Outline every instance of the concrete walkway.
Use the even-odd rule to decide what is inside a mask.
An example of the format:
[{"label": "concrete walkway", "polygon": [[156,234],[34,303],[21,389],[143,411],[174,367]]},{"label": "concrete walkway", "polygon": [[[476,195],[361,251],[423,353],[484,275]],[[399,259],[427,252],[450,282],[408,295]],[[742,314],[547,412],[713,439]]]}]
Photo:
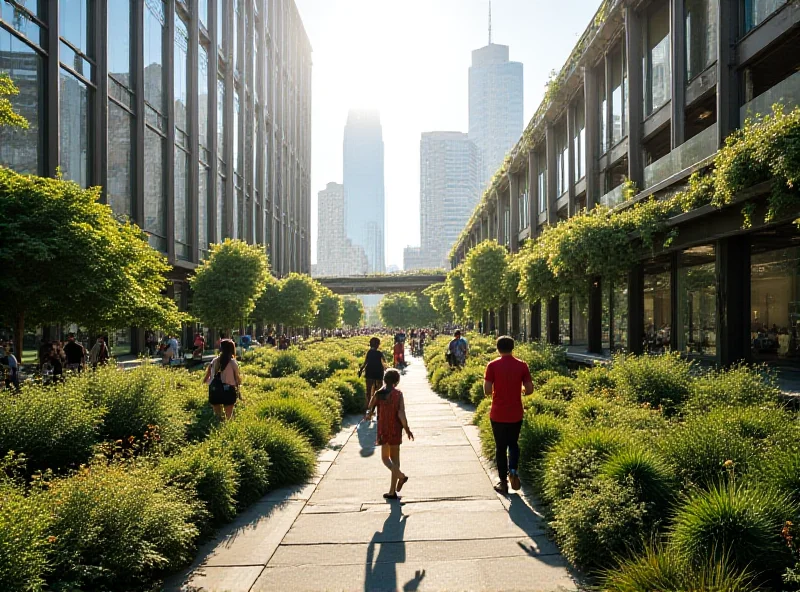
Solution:
[{"label": "concrete walkway", "polygon": [[469,425],[471,413],[437,396],[429,388],[421,360],[413,360],[399,386],[405,392],[407,415],[417,441],[403,444],[401,451],[402,468],[410,478],[402,491],[402,502],[386,502],[381,495],[388,490],[389,472],[382,464],[375,442],[375,426],[355,426],[355,417],[320,456],[318,473],[311,483],[270,494],[246,512],[202,549],[193,568],[167,583],[167,590],[247,592],[274,590],[388,590],[524,590],[547,591],[576,590],[576,585],[556,547],[544,534],[544,522],[517,493],[503,499],[492,490],[492,479],[480,458],[476,427]]}]

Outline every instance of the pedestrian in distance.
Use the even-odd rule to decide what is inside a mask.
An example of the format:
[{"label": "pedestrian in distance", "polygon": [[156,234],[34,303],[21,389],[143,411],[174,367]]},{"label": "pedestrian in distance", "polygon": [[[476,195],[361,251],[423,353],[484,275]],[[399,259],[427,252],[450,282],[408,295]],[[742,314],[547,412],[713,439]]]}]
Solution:
[{"label": "pedestrian in distance", "polygon": [[98,365],[105,365],[110,357],[107,346],[103,337],[98,337],[90,352],[89,357],[92,369],[96,369]]},{"label": "pedestrian in distance", "polygon": [[241,398],[239,388],[242,382],[238,364],[235,358],[236,348],[234,341],[224,338],[220,343],[220,354],[214,358],[207,368],[203,382],[209,386],[209,401],[217,417],[222,420],[231,419],[236,401]]},{"label": "pedestrian in distance", "polygon": [[74,372],[80,372],[84,369],[86,360],[86,350],[84,346],[76,341],[74,333],[69,333],[68,335],[67,342],[63,348],[66,358],[66,370]]},{"label": "pedestrian in distance", "polygon": [[358,374],[359,378],[364,374],[366,383],[365,409],[366,410],[375,392],[381,388],[383,382],[383,378],[387,365],[384,354],[379,348],[381,343],[380,339],[376,337],[372,337],[369,343],[370,349],[367,351],[364,362],[359,369]]},{"label": "pedestrian in distance", "polygon": [[369,423],[376,408],[378,409],[378,421],[376,445],[381,446],[382,463],[391,471],[390,491],[382,496],[388,500],[395,500],[399,499],[398,493],[410,478],[400,470],[400,446],[402,442],[402,435],[404,430],[409,439],[413,441],[414,437],[408,425],[405,410],[403,393],[396,388],[400,381],[400,373],[394,369],[388,369],[384,375],[384,386],[374,394],[370,402],[365,418]]},{"label": "pedestrian in distance", "polygon": [[520,452],[518,441],[524,413],[521,393],[531,394],[534,389],[529,368],[527,364],[513,356],[514,340],[508,336],[503,336],[497,339],[496,346],[499,357],[488,364],[485,371],[484,384],[484,394],[492,397],[490,418],[496,449],[496,464],[500,480],[494,488],[496,492],[508,495],[508,480],[515,491],[521,487],[518,470]]},{"label": "pedestrian in distance", "polygon": [[16,391],[20,391],[19,370],[19,364],[17,359],[11,351],[11,346],[6,347],[0,346],[0,379],[4,382],[5,388],[9,388],[13,385]]},{"label": "pedestrian in distance", "polygon": [[462,367],[465,365],[469,349],[467,340],[463,338],[460,330],[456,330],[454,334],[454,338],[449,342],[447,354],[449,363],[451,367]]}]

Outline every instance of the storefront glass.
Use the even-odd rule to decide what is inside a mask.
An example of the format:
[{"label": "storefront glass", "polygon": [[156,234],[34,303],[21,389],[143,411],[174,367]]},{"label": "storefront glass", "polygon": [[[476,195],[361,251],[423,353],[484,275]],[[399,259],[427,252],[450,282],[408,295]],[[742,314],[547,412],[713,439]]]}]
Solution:
[{"label": "storefront glass", "polygon": [[571,337],[571,344],[576,346],[581,345],[585,346],[588,345],[588,297],[576,295],[572,297],[572,315],[571,320],[572,324]]},{"label": "storefront glass", "polygon": [[620,281],[613,284],[611,288],[613,296],[612,307],[612,323],[611,327],[612,343],[612,347],[614,351],[628,350],[628,289],[625,281]]},{"label": "storefront glass", "polygon": [[664,263],[658,263],[650,264],[645,270],[644,283],[644,310],[645,350],[654,353],[662,353],[672,347],[671,325],[672,313],[670,302],[670,290],[671,286],[670,267],[668,262]]},{"label": "storefront glass", "polygon": [[716,270],[716,257],[714,245],[691,248],[681,253],[678,273],[679,339],[679,350],[684,353],[708,356],[715,356],[717,352]]},{"label": "storefront glass", "polygon": [[752,254],[751,261],[751,343],[754,361],[800,365],[800,343],[798,343],[798,332],[800,328],[800,278],[797,273],[800,268],[800,247],[792,247],[784,249]]},{"label": "storefront glass", "polygon": [[559,309],[558,323],[559,331],[559,344],[566,346],[572,345],[571,339],[570,324],[571,299],[568,294],[563,294],[558,297]]}]

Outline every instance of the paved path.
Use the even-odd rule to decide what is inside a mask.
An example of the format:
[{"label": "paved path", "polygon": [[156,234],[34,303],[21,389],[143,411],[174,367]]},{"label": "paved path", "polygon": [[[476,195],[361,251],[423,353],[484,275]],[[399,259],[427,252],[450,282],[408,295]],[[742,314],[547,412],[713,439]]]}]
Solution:
[{"label": "paved path", "polygon": [[388,489],[389,473],[380,462],[380,451],[374,448],[374,425],[355,428],[353,419],[321,455],[318,473],[311,483],[271,494],[252,507],[202,549],[193,568],[167,584],[169,590],[248,592],[275,590],[405,590],[521,590],[556,591],[577,589],[562,556],[544,533],[544,522],[516,493],[503,499],[492,490],[492,481],[480,459],[476,429],[469,424],[471,413],[435,395],[428,386],[421,360],[414,360],[399,386],[405,392],[407,415],[417,441],[401,446],[402,469],[409,475],[401,503],[384,501],[381,496]]}]

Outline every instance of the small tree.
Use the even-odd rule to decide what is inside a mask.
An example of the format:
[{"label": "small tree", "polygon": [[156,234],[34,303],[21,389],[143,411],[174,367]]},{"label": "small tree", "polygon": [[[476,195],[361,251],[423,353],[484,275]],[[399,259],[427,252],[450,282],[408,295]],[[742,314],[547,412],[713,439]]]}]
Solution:
[{"label": "small tree", "polygon": [[434,284],[425,289],[423,293],[427,295],[430,300],[431,305],[436,314],[434,322],[443,323],[451,321],[453,316],[450,304],[450,299],[445,282],[444,283]]},{"label": "small tree", "polygon": [[484,310],[494,311],[504,303],[503,282],[507,265],[507,250],[494,240],[486,240],[470,250],[464,263],[464,283],[466,290],[466,315],[473,320],[479,320]]},{"label": "small tree", "polygon": [[415,295],[407,293],[397,293],[385,296],[381,301],[379,308],[379,313],[381,320],[386,327],[407,327],[415,324],[419,310],[418,302]]},{"label": "small tree", "polygon": [[84,189],[72,182],[20,174],[0,167],[0,291],[1,297],[0,316],[14,327],[16,350],[21,354],[25,324],[31,325],[74,322],[95,331],[132,325],[174,331],[184,318],[172,300],[162,295],[167,283],[166,274],[170,268],[165,258],[149,246],[145,235],[134,225],[116,221],[109,206],[98,203],[99,188]]},{"label": "small tree", "polygon": [[323,339],[325,330],[333,330],[341,326],[344,307],[343,299],[324,286],[318,285],[319,301],[317,307],[317,312],[315,322],[315,326],[323,331]]},{"label": "small tree", "polygon": [[190,280],[193,291],[193,310],[197,317],[206,325],[230,332],[255,309],[256,299],[263,293],[269,274],[268,262],[264,247],[259,245],[250,245],[240,240],[226,239],[222,244],[211,244],[209,257],[198,266]]},{"label": "small tree", "polygon": [[282,322],[293,328],[306,327],[312,325],[316,315],[319,296],[316,283],[310,276],[291,272],[281,283],[280,304],[280,309],[282,316]]},{"label": "small tree", "polygon": [[449,301],[449,306],[455,320],[460,322],[466,320],[466,290],[463,279],[463,267],[460,266],[447,274],[445,285]]},{"label": "small tree", "polygon": [[345,325],[354,328],[358,327],[361,323],[364,317],[364,308],[361,300],[353,298],[348,298],[344,300],[343,321]]},{"label": "small tree", "polygon": [[284,315],[283,308],[283,301],[281,295],[281,282],[269,274],[264,289],[257,300],[253,311],[250,318],[257,323],[265,325],[276,325],[280,323]]}]

